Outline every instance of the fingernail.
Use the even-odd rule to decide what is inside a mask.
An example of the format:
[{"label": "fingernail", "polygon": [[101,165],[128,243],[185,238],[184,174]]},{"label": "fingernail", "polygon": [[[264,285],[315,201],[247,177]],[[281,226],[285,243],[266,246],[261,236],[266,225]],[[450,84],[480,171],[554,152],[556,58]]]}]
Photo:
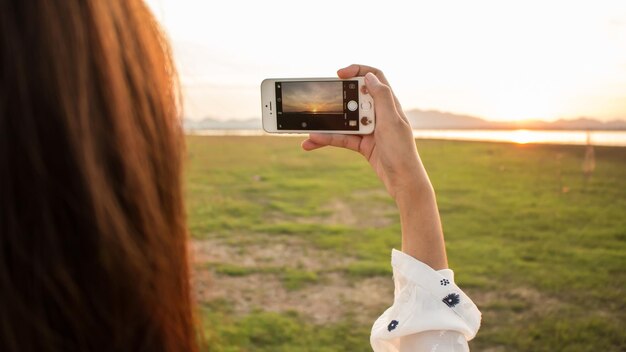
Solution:
[{"label": "fingernail", "polygon": [[373,73],[369,72],[365,75],[365,81],[366,79],[367,83],[372,83],[374,84],[378,82],[377,78],[376,77]]}]

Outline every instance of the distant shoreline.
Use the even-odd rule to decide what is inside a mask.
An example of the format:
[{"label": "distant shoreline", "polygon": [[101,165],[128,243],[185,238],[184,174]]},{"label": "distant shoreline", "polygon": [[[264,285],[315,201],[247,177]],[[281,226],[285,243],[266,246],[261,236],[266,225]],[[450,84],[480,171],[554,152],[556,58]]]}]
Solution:
[{"label": "distant shoreline", "polygon": [[[626,147],[626,131],[622,130],[559,130],[553,129],[549,130],[527,129],[414,129],[413,134],[416,139],[451,140],[489,142],[499,142],[521,144],[546,144],[569,145],[586,145],[588,136],[592,145],[597,146]],[[269,134],[260,129],[195,129],[184,131],[188,135],[211,136],[265,136],[288,137],[302,137],[307,133],[295,133]]]},{"label": "distant shoreline", "polygon": [[[432,110],[411,109],[404,112],[412,127],[417,130],[516,130],[521,129],[530,130],[581,131],[626,131],[626,119],[616,119],[608,121],[603,121],[589,117],[582,117],[571,119],[560,119],[553,121],[534,120],[530,119],[517,121],[492,121],[473,116]],[[188,118],[183,120],[184,127],[189,130],[206,129],[223,129],[252,130],[261,128],[261,119],[257,117],[243,120],[228,119],[224,120],[207,117],[199,120]]]}]

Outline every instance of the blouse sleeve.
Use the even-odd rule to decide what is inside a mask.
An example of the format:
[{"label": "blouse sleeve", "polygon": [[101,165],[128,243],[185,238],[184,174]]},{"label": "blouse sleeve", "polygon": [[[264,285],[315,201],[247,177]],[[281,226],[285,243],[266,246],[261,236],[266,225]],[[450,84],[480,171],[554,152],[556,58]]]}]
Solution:
[{"label": "blouse sleeve", "polygon": [[481,313],[471,300],[454,282],[454,272],[449,269],[436,271],[409,255],[394,249],[392,253],[392,263],[395,289],[393,305],[384,312],[375,322],[372,328],[370,340],[374,352],[391,352],[426,351],[433,352],[470,351],[467,342],[475,336],[480,326]]}]

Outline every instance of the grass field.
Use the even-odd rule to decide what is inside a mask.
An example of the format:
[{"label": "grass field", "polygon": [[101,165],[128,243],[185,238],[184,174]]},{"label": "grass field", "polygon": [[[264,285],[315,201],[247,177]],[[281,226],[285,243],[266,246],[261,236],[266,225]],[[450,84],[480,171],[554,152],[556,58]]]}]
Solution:
[{"label": "grass field", "polygon": [[[207,351],[369,351],[369,330],[373,321],[393,300],[389,249],[400,246],[400,226],[393,202],[362,157],[344,150],[330,149],[307,153],[300,151],[300,137],[209,137],[189,136],[186,194],[190,230],[193,238],[195,291],[200,305]],[[582,176],[584,147],[417,140],[418,148],[437,192],[451,268],[455,270],[457,283],[473,298],[483,313],[483,327],[469,346],[476,351],[626,351],[626,148],[595,148],[596,168],[589,180]]]}]

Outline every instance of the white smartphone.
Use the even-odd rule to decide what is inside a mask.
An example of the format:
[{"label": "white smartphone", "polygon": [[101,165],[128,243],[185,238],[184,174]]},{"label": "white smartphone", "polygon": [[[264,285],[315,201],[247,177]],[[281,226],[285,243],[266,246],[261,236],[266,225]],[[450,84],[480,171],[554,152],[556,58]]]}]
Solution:
[{"label": "white smartphone", "polygon": [[329,133],[352,134],[369,134],[373,132],[375,127],[374,100],[365,89],[363,76],[345,80],[334,78],[303,78],[265,79],[261,85],[262,111],[262,121],[263,129],[269,133]]}]

